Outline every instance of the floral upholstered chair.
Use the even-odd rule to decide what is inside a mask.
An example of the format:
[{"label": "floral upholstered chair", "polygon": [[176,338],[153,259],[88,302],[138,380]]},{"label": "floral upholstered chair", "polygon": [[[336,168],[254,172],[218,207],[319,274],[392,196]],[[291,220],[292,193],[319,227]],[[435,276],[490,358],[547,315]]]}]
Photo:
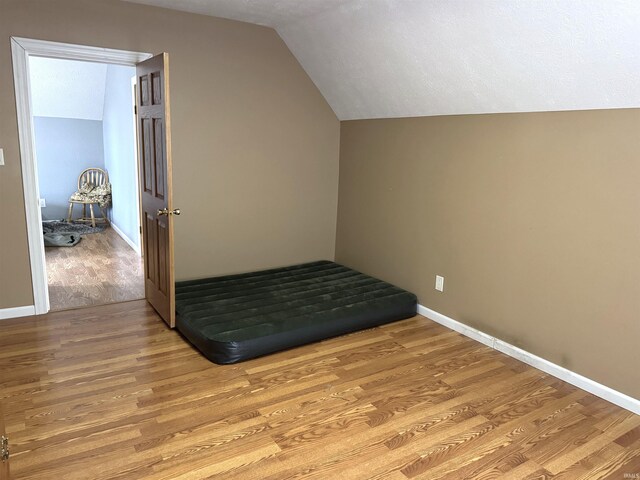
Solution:
[{"label": "floral upholstered chair", "polygon": [[[106,208],[111,204],[111,186],[109,182],[107,172],[99,168],[88,168],[81,173],[78,179],[78,190],[70,197],[67,222],[72,222],[73,206],[80,203],[83,207],[83,215],[75,221],[81,222],[90,222],[94,228],[97,222],[104,223],[108,223],[106,212]],[[102,217],[95,218],[93,205],[96,204],[99,206]],[[87,204],[89,207],[90,217],[87,217]]]}]

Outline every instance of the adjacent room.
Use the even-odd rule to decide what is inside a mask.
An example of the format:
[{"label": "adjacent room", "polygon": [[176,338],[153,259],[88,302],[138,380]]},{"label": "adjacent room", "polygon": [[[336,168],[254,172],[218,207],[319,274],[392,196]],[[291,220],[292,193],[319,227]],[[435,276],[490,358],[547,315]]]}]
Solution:
[{"label": "adjacent room", "polygon": [[611,479],[640,478],[640,134],[640,3],[634,0],[101,0],[0,0],[0,200],[0,462],[0,479],[131,479]]},{"label": "adjacent room", "polygon": [[52,311],[120,302],[145,298],[141,253],[133,89],[135,76],[134,67],[38,57],[33,57],[30,62],[29,75],[32,98],[35,153],[38,175],[39,201],[42,212],[43,238],[45,249],[48,291]]}]

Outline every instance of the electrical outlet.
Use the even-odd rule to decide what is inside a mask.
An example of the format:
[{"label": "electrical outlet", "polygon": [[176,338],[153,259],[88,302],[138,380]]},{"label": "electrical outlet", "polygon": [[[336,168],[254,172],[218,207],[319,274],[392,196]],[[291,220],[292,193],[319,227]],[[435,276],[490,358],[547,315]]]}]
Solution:
[{"label": "electrical outlet", "polygon": [[4,161],[4,153],[3,148],[0,148],[0,166],[3,166],[5,164]]},{"label": "electrical outlet", "polygon": [[438,291],[443,292],[444,290],[444,277],[442,276],[436,275],[435,285],[435,289]]},{"label": "electrical outlet", "polygon": [[39,206],[42,208],[46,207],[46,200],[44,198],[40,198],[39,201]]}]

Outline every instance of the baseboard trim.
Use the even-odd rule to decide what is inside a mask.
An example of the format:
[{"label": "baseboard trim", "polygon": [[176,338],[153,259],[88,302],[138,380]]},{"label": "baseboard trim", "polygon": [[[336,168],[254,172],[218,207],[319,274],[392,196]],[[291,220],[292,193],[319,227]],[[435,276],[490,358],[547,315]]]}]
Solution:
[{"label": "baseboard trim", "polygon": [[634,413],[640,415],[640,400],[636,399],[551,362],[506,342],[421,305],[418,305],[418,313],[450,329],[460,333],[479,342],[538,369],[597,396]]},{"label": "baseboard trim", "polygon": [[0,320],[35,315],[35,308],[34,304],[29,306],[16,307],[10,308],[0,309]]},{"label": "baseboard trim", "polygon": [[115,223],[111,222],[110,223],[110,224],[114,231],[139,255],[141,255],[141,252],[140,247],[133,242]]}]

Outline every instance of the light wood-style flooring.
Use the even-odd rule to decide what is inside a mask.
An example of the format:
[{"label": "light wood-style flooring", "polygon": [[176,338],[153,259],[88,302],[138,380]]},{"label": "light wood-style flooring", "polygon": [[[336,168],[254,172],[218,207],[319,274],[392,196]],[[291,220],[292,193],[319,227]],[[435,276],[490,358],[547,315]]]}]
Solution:
[{"label": "light wood-style flooring", "polygon": [[45,252],[51,310],[55,311],[120,302],[144,298],[144,283],[142,258],[109,226],[102,232],[84,235],[81,241],[75,247],[46,247]]},{"label": "light wood-style flooring", "polygon": [[0,400],[4,405],[12,450],[11,469],[16,479],[261,479],[414,479],[621,479],[640,473],[640,417],[521,363],[419,316],[400,322],[234,365],[216,366],[197,353],[177,332],[169,330],[143,300],[0,322]]}]

